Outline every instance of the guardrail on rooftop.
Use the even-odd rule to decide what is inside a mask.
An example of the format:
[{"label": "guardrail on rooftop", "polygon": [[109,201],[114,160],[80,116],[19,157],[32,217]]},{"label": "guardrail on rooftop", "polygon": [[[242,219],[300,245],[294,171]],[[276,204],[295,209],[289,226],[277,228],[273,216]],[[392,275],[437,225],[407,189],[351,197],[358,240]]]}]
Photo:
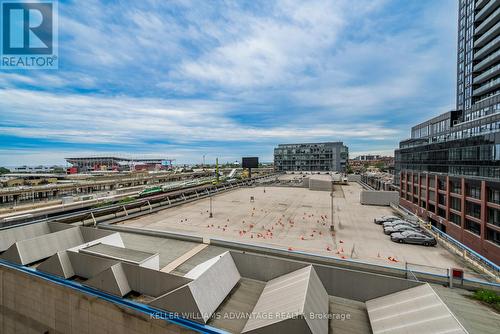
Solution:
[{"label": "guardrail on rooftop", "polygon": [[[105,225],[101,224],[97,227],[107,230],[140,234],[158,237],[168,238],[196,242],[196,238],[210,245],[215,246],[222,247],[243,252],[251,252],[264,255],[281,257],[296,261],[306,262],[312,264],[328,265],[342,268],[402,278],[416,279],[422,282],[426,282],[440,284],[448,284],[449,280],[449,273],[447,268],[438,268],[436,267],[432,270],[427,269],[423,266],[412,264],[411,275],[405,267],[405,264],[401,263],[401,267],[382,265],[354,259],[342,259],[331,256],[313,253],[297,250],[288,250],[284,248],[247,243],[217,238],[204,238],[200,235],[177,232],[171,232],[124,226],[120,225]],[[463,282],[459,286],[464,289],[473,290],[480,288],[490,288],[500,292],[500,284],[472,278],[464,278]]]},{"label": "guardrail on rooftop", "polygon": [[447,241],[460,250],[465,254],[463,255],[470,258],[486,267],[498,278],[500,277],[500,266],[497,265],[483,256],[479,254],[465,245],[461,243],[457,240],[433,226],[430,226],[431,230],[439,235],[440,238]]},{"label": "guardrail on rooftop", "polygon": [[424,221],[417,216],[412,212],[405,208],[399,205],[399,206],[393,205],[392,208],[397,210],[401,212],[402,211],[407,215],[417,218],[427,229],[433,233],[440,239],[446,242],[448,247],[454,247],[456,251],[463,255],[464,259],[474,262],[475,265],[480,267],[486,272],[495,277],[497,281],[500,281],[500,267],[494,263],[470,248],[460,242],[444,232],[433,226],[428,227],[429,223]]},{"label": "guardrail on rooftop", "polygon": [[[269,175],[258,176],[251,179],[246,179],[228,183],[220,183],[216,185],[210,184],[199,186],[185,188],[177,190],[135,199],[131,202],[110,204],[102,207],[97,207],[69,213],[62,213],[54,216],[38,218],[34,217],[18,221],[0,222],[0,230],[6,228],[28,224],[51,221],[55,221],[67,223],[82,222],[91,219],[95,225],[97,218],[110,215],[124,214],[127,216],[135,210],[149,212],[165,208],[174,204],[188,201],[194,199],[243,186],[248,186],[265,179],[275,177],[277,174],[267,174]],[[193,195],[188,195],[189,191]]]}]

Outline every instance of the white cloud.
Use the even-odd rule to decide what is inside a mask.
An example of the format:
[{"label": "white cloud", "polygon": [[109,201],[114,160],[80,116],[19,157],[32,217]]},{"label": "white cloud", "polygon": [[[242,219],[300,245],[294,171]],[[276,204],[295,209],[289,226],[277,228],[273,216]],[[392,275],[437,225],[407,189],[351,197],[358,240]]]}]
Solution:
[{"label": "white cloud", "polygon": [[[344,124],[336,124],[329,127],[320,124],[316,126],[299,126],[286,124],[267,128],[246,126],[235,122],[229,116],[232,104],[224,102],[156,99],[144,98],[133,98],[125,96],[110,97],[73,95],[69,94],[61,95],[43,92],[9,89],[0,91],[0,108],[6,111],[2,113],[2,133],[27,138],[41,138],[66,142],[135,145],[141,145],[150,140],[180,142],[185,143],[203,141],[240,141],[257,142],[291,140],[308,140],[323,138],[368,138],[374,140],[381,140],[396,134],[394,130],[377,125],[348,126]],[[32,107],[37,105],[36,112]]]},{"label": "white cloud", "polygon": [[[232,144],[262,147],[261,151],[270,152],[273,144],[286,141],[342,140],[355,143],[353,147],[357,152],[374,148],[388,150],[407,134],[410,125],[428,115],[448,110],[453,103],[456,23],[450,21],[449,14],[454,0],[409,5],[386,1],[359,0],[250,2],[148,1],[129,3],[90,0],[60,4],[61,69],[56,72],[0,73],[0,125],[1,134],[30,138],[34,141],[39,138],[60,142],[101,146],[112,145],[137,151],[152,147],[171,149],[194,157],[200,150],[226,152],[228,157],[236,153]],[[179,147],[165,146],[165,142],[184,145],[186,152]],[[412,7],[425,8],[420,12],[411,11]],[[212,147],[199,148],[205,142]],[[390,11],[396,4],[401,10]]]}]

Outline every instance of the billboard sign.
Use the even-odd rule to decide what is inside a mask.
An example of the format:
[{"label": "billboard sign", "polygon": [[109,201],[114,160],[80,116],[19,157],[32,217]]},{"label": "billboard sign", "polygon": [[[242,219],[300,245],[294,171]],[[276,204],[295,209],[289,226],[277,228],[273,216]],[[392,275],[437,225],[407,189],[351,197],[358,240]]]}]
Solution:
[{"label": "billboard sign", "polygon": [[258,168],[258,163],[259,165],[258,158],[259,157],[243,157],[242,160],[242,167],[245,168]]}]

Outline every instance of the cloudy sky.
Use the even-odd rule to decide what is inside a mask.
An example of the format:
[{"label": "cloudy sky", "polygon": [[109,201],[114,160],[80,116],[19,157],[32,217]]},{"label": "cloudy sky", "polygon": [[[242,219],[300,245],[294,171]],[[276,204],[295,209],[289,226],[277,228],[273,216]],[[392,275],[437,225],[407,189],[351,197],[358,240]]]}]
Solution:
[{"label": "cloudy sky", "polygon": [[43,164],[65,163],[63,157],[87,154],[117,154],[172,157],[179,163],[200,162],[205,154],[207,160],[235,161],[244,155],[258,155],[263,161],[272,161],[272,148],[278,143],[320,141],[343,141],[350,147],[351,157],[366,152],[391,154],[400,140],[409,136],[409,127],[434,115],[454,108],[456,50],[456,0],[226,1],[161,1],[86,1],[59,2],[59,70],[0,70],[0,165]]}]

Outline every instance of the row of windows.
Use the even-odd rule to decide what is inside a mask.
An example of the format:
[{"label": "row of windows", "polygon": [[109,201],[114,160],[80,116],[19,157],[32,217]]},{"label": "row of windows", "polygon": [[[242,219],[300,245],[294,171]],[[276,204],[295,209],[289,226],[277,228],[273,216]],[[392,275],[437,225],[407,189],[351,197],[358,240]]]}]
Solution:
[{"label": "row of windows", "polygon": [[481,190],[480,186],[475,186],[467,185],[466,188],[466,196],[472,197],[473,198],[480,199],[481,197]]},{"label": "row of windows", "polygon": [[441,133],[449,130],[450,128],[450,119],[446,119],[441,121],[428,125],[414,129],[413,128],[412,134],[412,138],[422,138],[439,133]]},{"label": "row of windows", "polygon": [[483,177],[487,178],[500,179],[500,167],[488,167],[466,166],[450,166],[448,172],[452,175],[475,176]]},{"label": "row of windows", "polygon": [[454,197],[450,197],[450,207],[455,210],[457,211],[461,211],[461,199]]},{"label": "row of windows", "polygon": [[493,114],[499,111],[500,111],[500,104],[494,104],[494,105],[470,112],[465,113],[464,117],[464,121],[469,121],[473,120],[489,115]]},{"label": "row of windows", "polygon": [[466,205],[465,206],[466,208],[465,213],[470,216],[480,219],[481,217],[481,207],[479,204],[466,201]]},{"label": "row of windows", "polygon": [[494,132],[498,132],[500,129],[500,121],[496,121],[490,123],[468,128],[463,130],[455,131],[443,135],[435,136],[429,139],[429,142],[440,142],[461,139]]},{"label": "row of windows", "polygon": [[496,89],[496,90],[491,91],[485,94],[479,96],[475,99],[475,103],[477,103],[490,98],[490,97],[495,96],[499,94],[500,94],[500,89]]},{"label": "row of windows", "polygon": [[417,172],[428,172],[443,173],[458,176],[473,176],[489,178],[500,179],[500,167],[492,166],[455,166],[444,165],[411,164],[400,164],[397,169],[397,171],[404,170],[409,170]]},{"label": "row of windows", "polygon": [[[487,213],[487,223],[500,227],[500,210],[492,208],[488,208]],[[480,219],[481,208],[478,204],[466,201],[466,210],[465,214],[470,216]],[[461,217],[460,215],[450,211],[449,216],[449,220],[455,224],[461,226]],[[460,200],[455,198],[451,197],[452,207],[455,211],[460,211]],[[438,215],[446,220],[446,211],[443,209],[438,207]],[[436,207],[429,202],[429,211],[435,212]],[[474,225],[472,226],[481,225],[471,220],[467,219],[465,220],[469,222],[469,225]],[[422,208],[426,208],[426,202],[422,200],[421,205]],[[412,202],[416,204],[419,202],[414,197]],[[410,196],[406,196],[407,200],[411,200]],[[453,208],[453,202],[457,207]]]},{"label": "row of windows", "polygon": [[500,190],[498,189],[488,188],[488,201],[493,203],[500,204]]},{"label": "row of windows", "polygon": [[[430,136],[437,133],[428,134],[429,130],[425,127],[412,130],[412,139],[426,138],[428,136],[428,140],[416,143],[418,147],[419,146],[424,144],[449,141],[473,137],[478,135],[498,132],[500,129],[500,121],[493,121],[490,123],[488,123],[471,127],[466,129],[459,130],[444,134]],[[400,148],[412,147],[407,145],[401,144]],[[469,113],[466,117],[472,117]]]},{"label": "row of windows", "polygon": [[275,155],[275,160],[310,160],[329,159],[335,159],[337,155],[333,154],[304,154],[300,155]]},{"label": "row of windows", "polygon": [[496,144],[494,145],[488,145],[470,146],[428,151],[414,152],[406,152],[399,155],[398,162],[425,162],[425,161],[442,162],[477,161],[493,162],[500,161],[500,144]]},{"label": "row of windows", "polygon": [[492,208],[488,208],[488,223],[498,226],[500,226],[500,210],[494,209]]},{"label": "row of windows", "polygon": [[[481,200],[481,186],[479,181],[469,180],[465,180],[465,196]],[[486,188],[487,202],[500,204],[500,183],[486,183]],[[461,195],[462,193],[462,184],[461,180],[450,178],[449,185],[450,193]],[[409,174],[406,182],[408,191],[413,188],[413,193],[418,195],[418,174],[414,173],[413,176],[413,186],[411,182],[411,175]],[[429,175],[429,199],[435,201],[436,192],[430,188],[435,188],[435,178],[433,175]],[[450,207],[458,211],[461,211],[461,199],[451,196],[450,203]],[[446,179],[438,176],[438,189],[445,191],[447,190],[446,183]],[[422,186],[425,186],[426,182],[426,175],[421,175],[422,180],[421,181]],[[424,187],[421,190],[423,198],[426,192]],[[439,204],[445,204],[444,202]]]},{"label": "row of windows", "polygon": [[465,221],[464,228],[469,231],[477,235],[480,235],[481,233],[481,225],[478,223],[474,221],[467,219]]},{"label": "row of windows", "polygon": [[449,151],[448,160],[453,161],[475,160],[486,161],[495,161],[500,160],[500,143],[495,145],[485,145],[469,147],[455,148],[451,148]]},{"label": "row of windows", "polygon": [[500,246],[500,232],[497,231],[489,228],[487,228],[486,231],[486,239]]}]

